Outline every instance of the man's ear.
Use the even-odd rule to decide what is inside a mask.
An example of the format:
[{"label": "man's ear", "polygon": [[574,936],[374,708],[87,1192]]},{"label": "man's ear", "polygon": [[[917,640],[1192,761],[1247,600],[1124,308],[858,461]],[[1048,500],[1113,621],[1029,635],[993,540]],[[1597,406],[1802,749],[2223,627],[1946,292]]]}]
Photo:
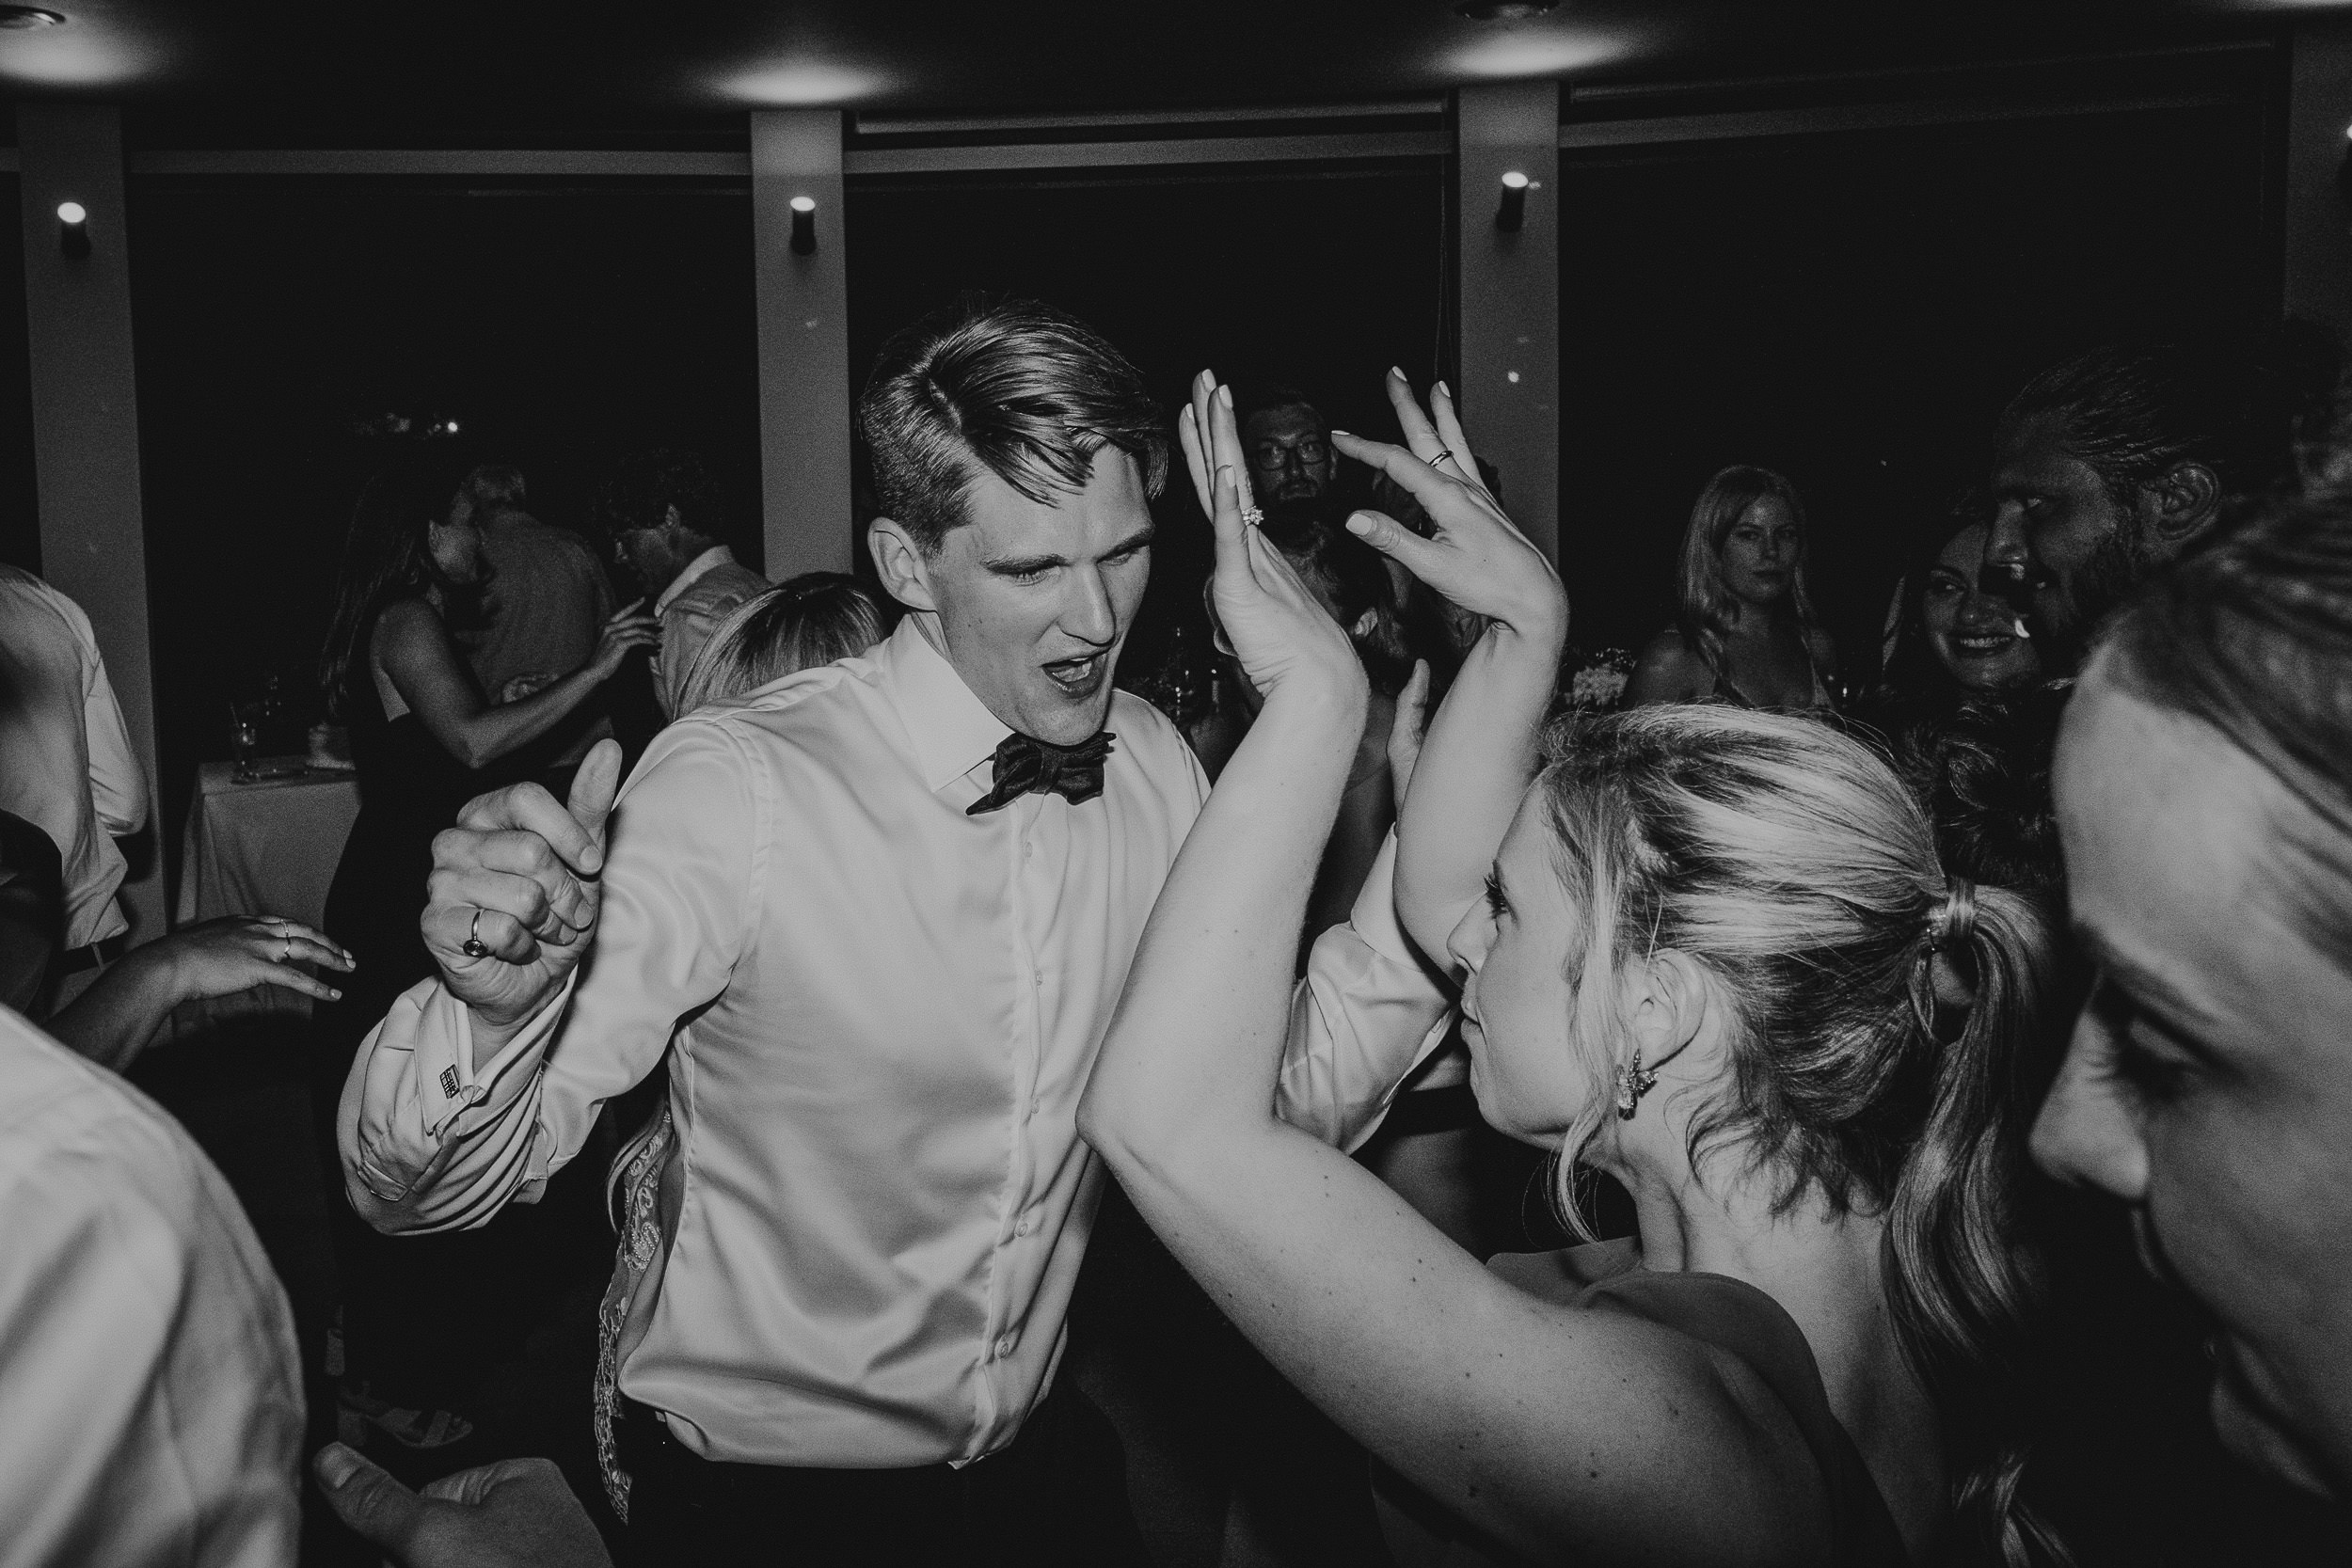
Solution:
[{"label": "man's ear", "polygon": [[2205,530],[2216,517],[2222,487],[2214,470],[2201,463],[2186,461],[2175,465],[2142,492],[2152,504],[2150,520],[2155,538],[2169,545],[2180,546]]},{"label": "man's ear", "polygon": [[1360,613],[1349,629],[1351,637],[1359,640],[1371,637],[1379,626],[1379,613],[1377,608],[1369,608]]},{"label": "man's ear", "polygon": [[935,611],[938,608],[929,583],[929,562],[920,547],[901,524],[888,517],[878,517],[868,526],[867,542],[881,580],[886,592],[899,603],[913,609]]}]

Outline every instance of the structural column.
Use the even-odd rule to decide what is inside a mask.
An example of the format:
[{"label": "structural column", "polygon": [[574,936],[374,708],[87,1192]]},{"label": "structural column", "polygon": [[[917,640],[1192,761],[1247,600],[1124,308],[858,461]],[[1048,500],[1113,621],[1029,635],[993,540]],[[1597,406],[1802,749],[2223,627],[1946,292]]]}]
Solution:
[{"label": "structural column", "polygon": [[[1497,465],[1510,515],[1534,543],[1557,561],[1559,529],[1559,213],[1557,198],[1559,87],[1549,80],[1464,87],[1457,97],[1458,158],[1459,399],[1467,433],[1480,456]],[[1499,230],[1496,219],[1506,172],[1526,177],[1523,217],[1516,232]]]},{"label": "structural column", "polygon": [[[16,107],[25,265],[30,389],[43,576],[88,614],[153,801],[163,800],[158,784],[119,110],[108,106],[25,102]],[[147,832],[131,846],[132,876],[122,890],[136,942],[164,934],[166,920],[160,824],[151,820]],[[87,211],[87,253],[69,256],[60,243],[59,205],[71,200]]]},{"label": "structural column", "polygon": [[[849,571],[851,562],[851,465],[842,111],[830,109],[755,110],[751,121],[765,569],[773,581],[812,570]],[[791,246],[795,198],[812,202],[813,251],[796,255]]]},{"label": "structural column", "polygon": [[2296,24],[2292,38],[2292,71],[2288,111],[2284,238],[2284,303],[2287,313],[2325,324],[2352,340],[2352,214],[2338,188],[2338,177],[2352,144],[2346,134],[2352,127],[2352,18],[2315,15]]}]

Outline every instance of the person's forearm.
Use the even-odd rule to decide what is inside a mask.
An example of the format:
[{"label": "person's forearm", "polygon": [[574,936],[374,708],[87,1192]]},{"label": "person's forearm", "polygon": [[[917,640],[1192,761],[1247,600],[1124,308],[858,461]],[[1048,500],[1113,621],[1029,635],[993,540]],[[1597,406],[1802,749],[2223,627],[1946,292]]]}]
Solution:
[{"label": "person's forearm", "polygon": [[1407,934],[1433,961],[1446,965],[1445,939],[1475,898],[1539,760],[1541,727],[1554,690],[1566,624],[1564,607],[1558,614],[1530,614],[1523,628],[1499,623],[1490,626],[1471,651],[1431,725],[1399,815],[1397,910]]},{"label": "person's forearm", "polygon": [[469,768],[481,768],[548,734],[594,692],[604,678],[590,666],[584,666],[531,696],[515,703],[485,705],[469,715],[454,716],[435,727],[445,746]]},{"label": "person's forearm", "polygon": [[112,965],[71,1005],[51,1017],[43,1026],[56,1038],[82,1055],[119,1073],[127,1069],[151,1040],[180,998],[167,956],[159,956],[155,947],[135,949]]},{"label": "person's forearm", "polygon": [[1362,705],[1303,690],[1277,692],[1220,778],[1177,859],[1147,927],[1082,1110],[1083,1123],[1116,1166],[1136,1157],[1157,1165],[1201,1127],[1269,1122],[1287,1018],[1298,926],[1361,732]]}]

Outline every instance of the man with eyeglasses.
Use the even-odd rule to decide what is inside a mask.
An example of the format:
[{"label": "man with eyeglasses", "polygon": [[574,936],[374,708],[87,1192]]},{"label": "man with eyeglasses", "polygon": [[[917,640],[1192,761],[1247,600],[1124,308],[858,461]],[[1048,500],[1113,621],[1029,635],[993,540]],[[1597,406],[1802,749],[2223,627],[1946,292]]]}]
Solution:
[{"label": "man with eyeglasses", "polygon": [[1242,405],[1242,432],[1256,497],[1260,502],[1319,500],[1331,490],[1336,472],[1328,424],[1306,394],[1291,385],[1276,384],[1258,388]]}]

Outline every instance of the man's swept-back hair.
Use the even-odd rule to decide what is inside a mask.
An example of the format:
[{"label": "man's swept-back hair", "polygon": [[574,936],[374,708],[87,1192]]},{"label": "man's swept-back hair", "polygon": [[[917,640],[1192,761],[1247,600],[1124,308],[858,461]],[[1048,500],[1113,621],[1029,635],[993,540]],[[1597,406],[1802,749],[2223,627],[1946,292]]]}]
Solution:
[{"label": "man's swept-back hair", "polygon": [[1085,488],[1097,451],[1108,445],[1136,459],[1149,496],[1156,498],[1165,483],[1170,456],[1167,423],[1136,368],[1113,347],[1075,319],[1038,302],[970,300],[902,330],[884,345],[860,401],[858,421],[870,452],[882,514],[898,522],[927,555],[937,550],[946,532],[969,521],[966,499],[973,481],[984,470],[1041,505]]},{"label": "man's swept-back hair", "polygon": [[2016,395],[2001,417],[2004,427],[2041,418],[2056,418],[2067,451],[2094,470],[2116,505],[2129,507],[2141,488],[2155,483],[2181,463],[2198,463],[2212,470],[2225,494],[2244,494],[2265,488],[2282,477],[2289,465],[2288,420],[2271,404],[2267,383],[2249,357],[2192,345],[2159,342],[2110,344],[2090,350],[2045,370]]}]

